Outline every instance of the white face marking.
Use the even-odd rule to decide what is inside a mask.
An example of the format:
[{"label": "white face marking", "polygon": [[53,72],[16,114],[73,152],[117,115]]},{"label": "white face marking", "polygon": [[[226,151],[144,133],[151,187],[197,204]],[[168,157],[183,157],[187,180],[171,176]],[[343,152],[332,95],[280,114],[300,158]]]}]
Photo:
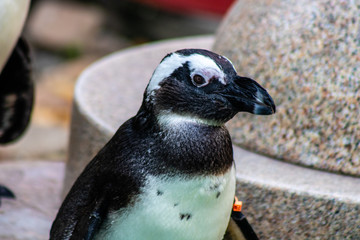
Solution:
[{"label": "white face marking", "polygon": [[[147,93],[150,95],[153,90],[160,88],[159,83],[165,79],[165,78],[170,76],[175,70],[182,66],[185,62],[189,62],[189,67],[191,71],[191,76],[198,74],[202,75],[205,79],[214,76],[218,78],[221,83],[226,84],[225,79],[224,73],[219,67],[211,58],[198,54],[193,54],[188,56],[184,56],[177,53],[173,53],[168,57],[161,62],[154,72],[147,88]],[[209,75],[214,74],[211,76]]]},{"label": "white face marking", "polygon": [[219,68],[217,64],[210,58],[202,55],[196,54],[185,57],[187,58],[191,58],[187,61],[189,61],[189,65],[191,72],[191,76],[198,74],[202,75],[205,79],[210,78],[213,76],[216,76],[222,84],[226,84],[223,71]]},{"label": "white face marking", "polygon": [[137,239],[158,240],[182,240],[186,239],[199,240],[207,239],[218,240],[222,239],[229,221],[233,203],[235,190],[235,167],[232,167],[225,175],[201,177],[196,177],[185,179],[180,177],[164,178],[149,176],[140,196],[134,206],[119,212],[112,213],[109,220],[105,223],[104,230],[98,233],[95,239],[102,239],[106,240],[115,239],[122,239],[133,240]]},{"label": "white face marking", "polygon": [[197,87],[201,87],[207,85],[210,81],[210,79],[214,77],[218,79],[225,85],[224,77],[219,75],[218,71],[214,69],[210,68],[209,68],[201,69],[195,69],[190,75],[192,79],[193,79],[195,75],[199,75],[203,77],[205,80],[205,84],[203,84]]}]

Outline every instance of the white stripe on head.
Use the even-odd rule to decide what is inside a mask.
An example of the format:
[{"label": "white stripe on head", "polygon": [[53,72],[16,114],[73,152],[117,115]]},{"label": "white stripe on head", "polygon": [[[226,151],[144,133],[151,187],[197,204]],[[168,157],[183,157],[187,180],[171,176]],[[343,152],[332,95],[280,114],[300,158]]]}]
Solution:
[{"label": "white stripe on head", "polygon": [[215,62],[209,57],[199,54],[194,54],[186,56],[177,53],[173,53],[164,59],[155,70],[149,83],[147,88],[147,92],[149,95],[152,91],[160,88],[160,82],[171,75],[175,70],[183,66],[184,63],[188,62],[190,70],[192,75],[206,71],[206,70],[211,73],[217,73],[216,75],[221,83],[226,84],[225,77],[223,72]]}]

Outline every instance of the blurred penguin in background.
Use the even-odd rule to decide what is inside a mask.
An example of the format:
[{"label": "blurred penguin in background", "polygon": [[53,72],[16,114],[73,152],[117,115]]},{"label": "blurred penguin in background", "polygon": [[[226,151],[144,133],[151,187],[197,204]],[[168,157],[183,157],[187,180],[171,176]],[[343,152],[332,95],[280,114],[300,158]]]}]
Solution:
[{"label": "blurred penguin in background", "polygon": [[[24,39],[20,36],[29,8],[30,0],[0,0],[0,27],[1,31],[0,38],[0,145],[4,145],[12,142],[18,139],[26,129],[29,123],[34,99],[34,85],[31,76],[31,70],[29,52],[29,48]],[[0,185],[0,197],[15,198],[14,194],[4,186]]]}]

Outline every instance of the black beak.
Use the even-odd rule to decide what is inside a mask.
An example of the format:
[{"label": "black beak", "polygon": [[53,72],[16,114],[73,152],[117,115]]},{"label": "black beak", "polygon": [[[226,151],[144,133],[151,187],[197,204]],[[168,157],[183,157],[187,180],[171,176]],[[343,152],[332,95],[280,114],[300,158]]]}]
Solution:
[{"label": "black beak", "polygon": [[276,113],[276,108],[273,100],[264,88],[255,81],[249,78],[237,76],[234,80],[234,82],[229,84],[224,90],[221,95],[227,98],[229,102],[233,105],[234,109],[239,112],[249,112],[258,115],[268,115]]}]

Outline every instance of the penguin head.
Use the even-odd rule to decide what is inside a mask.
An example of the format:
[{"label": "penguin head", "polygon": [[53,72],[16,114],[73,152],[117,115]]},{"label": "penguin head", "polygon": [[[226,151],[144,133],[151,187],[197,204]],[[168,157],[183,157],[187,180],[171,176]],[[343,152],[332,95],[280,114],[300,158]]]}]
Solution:
[{"label": "penguin head", "polygon": [[275,105],[271,97],[264,88],[260,86],[257,82],[249,78],[239,76],[230,60],[225,57],[209,51],[201,49],[183,49],[169,54],[164,57],[154,72],[144,94],[144,103],[155,115],[160,122],[178,121],[193,121],[203,123],[210,125],[222,125],[233,117],[239,112],[247,112],[260,115],[267,115],[275,113]]}]

